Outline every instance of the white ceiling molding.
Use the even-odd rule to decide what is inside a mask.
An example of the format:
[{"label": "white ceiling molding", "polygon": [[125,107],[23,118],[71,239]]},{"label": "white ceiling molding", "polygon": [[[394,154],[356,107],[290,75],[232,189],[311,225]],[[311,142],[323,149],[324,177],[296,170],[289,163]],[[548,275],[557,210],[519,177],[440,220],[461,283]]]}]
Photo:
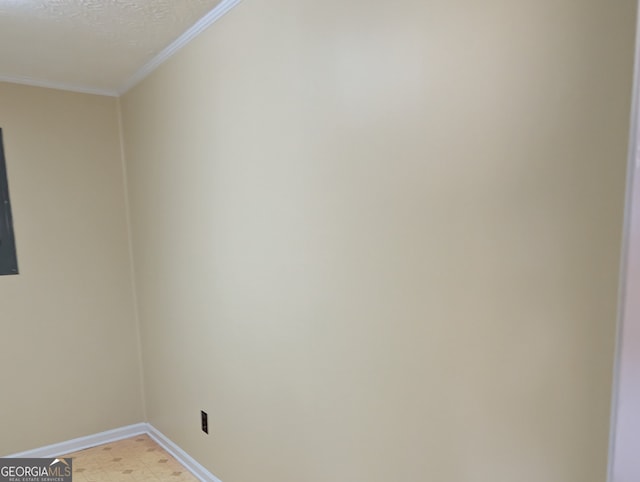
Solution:
[{"label": "white ceiling molding", "polygon": [[54,82],[29,78],[27,77],[17,77],[0,75],[0,82],[2,82],[47,88],[87,94],[117,97],[120,95],[117,91],[113,91],[91,88],[91,87]]},{"label": "white ceiling molding", "polygon": [[116,95],[121,95],[125,93],[140,82],[168,59],[233,8],[243,0],[222,0],[216,7],[203,17],[177,39],[137,71],[118,91]]},{"label": "white ceiling molding", "polygon": [[106,96],[120,96],[142,80],[169,58],[239,3],[240,0],[34,0],[25,1],[0,0],[0,81]]}]

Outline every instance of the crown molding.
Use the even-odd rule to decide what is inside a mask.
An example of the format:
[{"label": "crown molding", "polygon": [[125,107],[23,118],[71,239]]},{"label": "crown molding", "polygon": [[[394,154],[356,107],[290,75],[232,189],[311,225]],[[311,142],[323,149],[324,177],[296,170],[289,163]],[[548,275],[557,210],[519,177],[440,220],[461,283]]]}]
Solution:
[{"label": "crown molding", "polygon": [[207,14],[198,21],[190,28],[152,59],[145,64],[122,85],[118,90],[116,95],[122,95],[135,86],[178,51],[190,42],[234,7],[242,1],[240,0],[223,0]]},{"label": "crown molding", "polygon": [[28,77],[20,77],[0,75],[0,82],[18,84],[67,91],[79,93],[115,97],[119,96],[118,92],[103,89],[99,89],[83,86],[36,79]]},{"label": "crown molding", "polygon": [[87,86],[63,83],[26,77],[0,75],[0,82],[11,83],[88,94],[114,97],[118,97],[126,92],[136,85],[172,56],[238,4],[242,0],[223,0],[168,46],[140,68],[119,88],[115,90],[100,89]]}]

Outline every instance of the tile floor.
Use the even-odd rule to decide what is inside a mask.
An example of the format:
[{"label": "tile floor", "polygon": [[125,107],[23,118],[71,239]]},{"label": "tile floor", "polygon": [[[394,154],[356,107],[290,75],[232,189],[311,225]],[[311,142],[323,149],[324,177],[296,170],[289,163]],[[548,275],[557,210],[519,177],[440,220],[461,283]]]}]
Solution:
[{"label": "tile floor", "polygon": [[63,456],[73,458],[73,482],[155,482],[159,481],[180,482],[198,482],[198,479],[147,435],[140,435],[132,438],[94,447]]}]

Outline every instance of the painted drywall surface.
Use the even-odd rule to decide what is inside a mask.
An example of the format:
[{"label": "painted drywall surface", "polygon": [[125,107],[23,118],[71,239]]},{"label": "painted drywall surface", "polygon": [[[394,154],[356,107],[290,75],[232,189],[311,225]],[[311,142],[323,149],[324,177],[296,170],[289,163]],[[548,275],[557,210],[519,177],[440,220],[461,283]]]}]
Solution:
[{"label": "painted drywall surface", "polygon": [[5,455],[141,421],[142,412],[133,302],[116,99],[0,83],[0,126],[3,130],[20,271],[20,275],[0,277],[0,454]]},{"label": "painted drywall surface", "polygon": [[637,165],[632,186],[633,191],[629,235],[623,323],[621,328],[623,337],[620,347],[620,356],[619,383],[617,395],[617,413],[613,465],[613,482],[634,482],[640,479],[640,467],[638,463],[638,456],[640,449],[640,299],[637,295],[640,291],[640,171]]},{"label": "painted drywall surface", "polygon": [[[448,482],[602,482],[605,478],[634,36],[635,2],[562,1],[461,3],[448,1],[354,2],[291,0],[243,2],[123,98],[122,104],[149,421],[226,482],[273,481],[283,482],[429,480]],[[199,432],[199,410],[209,411],[210,436]]]}]

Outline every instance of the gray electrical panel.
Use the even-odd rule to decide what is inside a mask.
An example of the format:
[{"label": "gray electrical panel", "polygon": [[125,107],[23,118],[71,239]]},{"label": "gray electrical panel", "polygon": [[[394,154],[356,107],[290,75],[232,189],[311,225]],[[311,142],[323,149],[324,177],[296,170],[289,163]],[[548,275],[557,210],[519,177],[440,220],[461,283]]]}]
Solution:
[{"label": "gray electrical panel", "polygon": [[2,129],[0,129],[0,275],[18,274],[18,268],[15,239],[13,227],[13,223],[9,193],[6,165],[6,160],[4,154],[4,148],[2,134]]}]

